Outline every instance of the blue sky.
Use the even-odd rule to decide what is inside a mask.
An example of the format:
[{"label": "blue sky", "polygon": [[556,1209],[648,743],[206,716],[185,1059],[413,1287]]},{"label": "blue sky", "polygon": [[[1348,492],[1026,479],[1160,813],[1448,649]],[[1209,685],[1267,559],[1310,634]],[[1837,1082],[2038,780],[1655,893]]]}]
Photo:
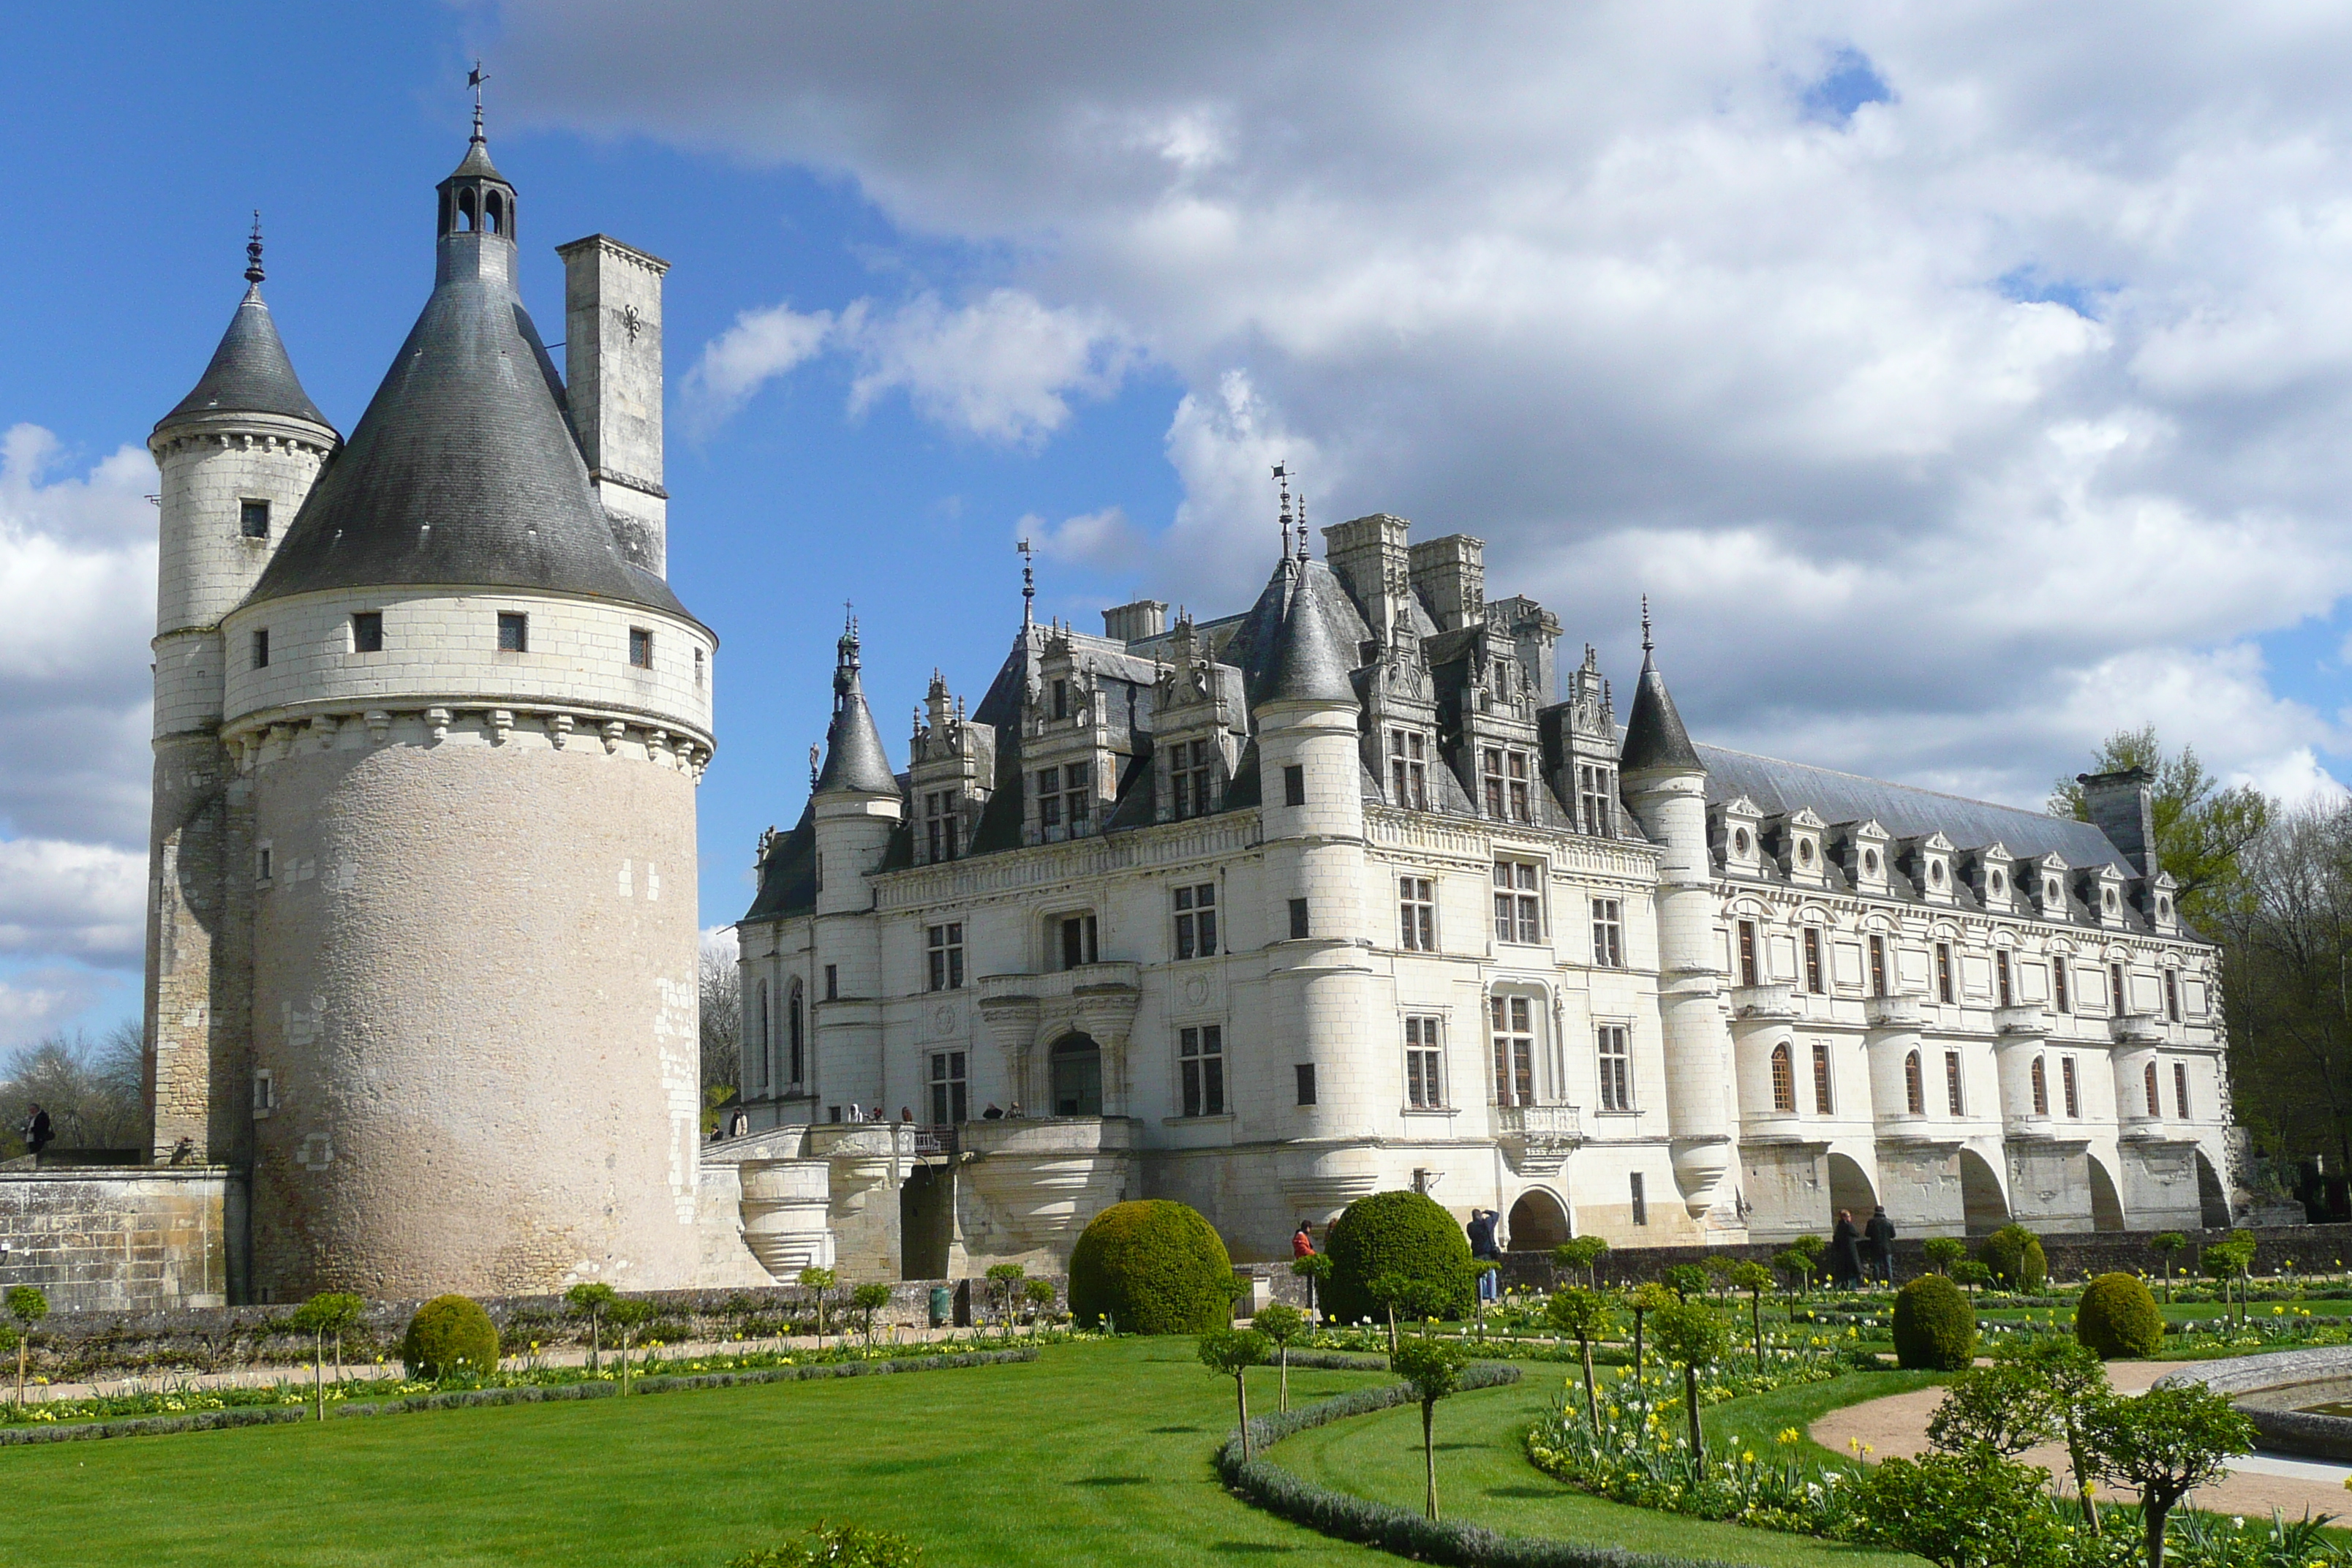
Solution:
[{"label": "blue sky", "polygon": [[16,18],[0,71],[0,159],[20,221],[0,227],[0,695],[19,741],[0,769],[0,1043],[135,1012],[153,525],[142,437],[198,374],[237,297],[247,212],[264,209],[272,309],[308,389],[349,430],[428,288],[432,186],[464,151],[470,57],[488,58],[492,150],[520,190],[526,296],[551,338],[561,332],[557,243],[600,229],[667,258],[672,583],[719,637],[719,754],[701,790],[704,923],[739,912],[758,830],[798,814],[844,598],[858,605],[876,710],[895,754],[932,666],[976,698],[1019,617],[1017,536],[1040,538],[1041,611],[1079,619],[1141,592],[1211,611],[1235,606],[1271,559],[1270,456],[1302,470],[1319,522],[1381,509],[1489,541],[1491,593],[1533,592],[1629,677],[1635,596],[1652,592],[1681,707],[1711,740],[2010,800],[2033,801],[2109,730],[2154,719],[2228,773],[2300,795],[2352,774],[2346,733],[2352,320],[2341,304],[2352,133],[2331,85],[2352,49],[2334,18],[2269,10],[2223,40],[2192,26],[2116,47],[2093,8],[2023,47],[1998,6],[1906,20],[1855,7],[1495,9],[1478,29],[1377,4],[1255,21],[1208,7],[1128,16],[1059,5],[995,27],[958,8],[509,4],[223,6],[200,28],[167,5],[48,8]]}]

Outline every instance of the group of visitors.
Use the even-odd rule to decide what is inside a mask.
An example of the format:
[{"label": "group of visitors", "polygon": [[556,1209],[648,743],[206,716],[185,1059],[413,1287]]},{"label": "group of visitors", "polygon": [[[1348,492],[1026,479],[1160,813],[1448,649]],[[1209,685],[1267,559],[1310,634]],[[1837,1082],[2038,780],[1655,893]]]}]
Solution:
[{"label": "group of visitors", "polygon": [[1883,1206],[1878,1205],[1866,1223],[1857,1227],[1851,1210],[1839,1209],[1830,1245],[1830,1264],[1833,1282],[1842,1289],[1857,1289],[1871,1283],[1892,1285],[1893,1244],[1897,1231]]}]

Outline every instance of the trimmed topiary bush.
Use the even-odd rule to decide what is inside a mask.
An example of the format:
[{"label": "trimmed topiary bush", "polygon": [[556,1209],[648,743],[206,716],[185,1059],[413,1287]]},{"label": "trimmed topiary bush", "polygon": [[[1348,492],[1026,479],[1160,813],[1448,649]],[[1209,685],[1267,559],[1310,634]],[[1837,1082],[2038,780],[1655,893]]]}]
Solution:
[{"label": "trimmed topiary bush", "polygon": [[486,1374],[497,1371],[499,1355],[499,1334],[481,1305],[463,1295],[446,1294],[425,1302],[409,1322],[399,1350],[410,1377],[436,1379],[464,1373]]},{"label": "trimmed topiary bush", "polygon": [[1106,1317],[1118,1331],[1145,1334],[1197,1334],[1230,1324],[1234,1279],[1228,1252],[1217,1232],[1197,1210],[1169,1200],[1142,1200],[1115,1205],[1097,1215],[1076,1244],[1069,1265],[1068,1304],[1074,1319],[1081,1327],[1101,1327]]},{"label": "trimmed topiary bush", "polygon": [[2005,1289],[2019,1293],[2040,1292],[2047,1278],[2047,1260],[2038,1236],[2013,1223],[1994,1233],[1985,1243],[1981,1258]]},{"label": "trimmed topiary bush", "polygon": [[1326,1249],[1332,1259],[1331,1276],[1323,1289],[1327,1315],[1343,1323],[1384,1320],[1385,1309],[1369,1287],[1372,1280],[1391,1274],[1421,1285],[1440,1316],[1459,1317],[1472,1310],[1474,1286],[1468,1242],[1463,1227],[1447,1210],[1422,1193],[1393,1191],[1371,1194],[1350,1205],[1330,1226]]},{"label": "trimmed topiary bush", "polygon": [[1960,1371],[1972,1364],[1979,1331],[1973,1310],[1958,1288],[1945,1276],[1929,1274],[1912,1280],[1896,1294],[1893,1317],[1893,1338],[1899,1367],[1908,1370]]},{"label": "trimmed topiary bush", "polygon": [[2164,1321],[2152,1294],[2138,1278],[2116,1271],[2097,1277],[2085,1289],[2078,1304],[2075,1321],[2076,1339],[2103,1360],[2152,1357],[2160,1350]]}]

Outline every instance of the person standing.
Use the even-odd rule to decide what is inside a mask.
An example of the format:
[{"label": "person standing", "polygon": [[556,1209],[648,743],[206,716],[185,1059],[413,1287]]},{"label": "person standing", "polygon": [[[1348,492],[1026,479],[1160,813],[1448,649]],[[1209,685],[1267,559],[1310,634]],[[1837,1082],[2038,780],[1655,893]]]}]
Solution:
[{"label": "person standing", "polygon": [[1849,1210],[1837,1210],[1836,1223],[1831,1241],[1833,1282],[1843,1289],[1853,1289],[1858,1286],[1862,1270],[1860,1251],[1861,1233]]},{"label": "person standing", "polygon": [[[1496,1241],[1496,1211],[1474,1207],[1471,1219],[1465,1228],[1474,1261],[1491,1260],[1499,1264],[1501,1257]],[[1496,1282],[1499,1277],[1499,1268],[1478,1269],[1477,1295],[1481,1301],[1491,1302],[1496,1300]]]},{"label": "person standing", "polygon": [[1892,1286],[1892,1254],[1896,1230],[1882,1205],[1874,1206],[1873,1215],[1864,1228],[1864,1238],[1868,1244],[1873,1278],[1880,1283]]},{"label": "person standing", "polygon": [[1294,1259],[1302,1258],[1315,1255],[1315,1246],[1309,1224],[1302,1220],[1293,1236],[1293,1250]]},{"label": "person standing", "polygon": [[21,1135],[29,1153],[37,1156],[53,1140],[54,1136],[50,1114],[37,1103],[28,1103],[26,1120],[23,1127]]}]

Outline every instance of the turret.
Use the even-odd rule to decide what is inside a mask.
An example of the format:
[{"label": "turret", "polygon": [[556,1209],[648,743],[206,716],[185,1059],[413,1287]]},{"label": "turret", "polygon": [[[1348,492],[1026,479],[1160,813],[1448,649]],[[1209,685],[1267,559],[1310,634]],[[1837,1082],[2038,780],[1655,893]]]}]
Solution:
[{"label": "turret", "polygon": [[863,692],[857,626],[848,620],[836,646],[833,712],[821,766],[813,785],[816,866],[813,1015],[816,1026],[815,1070],[810,1090],[829,1104],[877,1103],[882,1094],[880,942],[870,876],[878,869],[903,810],[900,791]]},{"label": "turret", "polygon": [[1728,1040],[1719,999],[1725,977],[1715,924],[1705,795],[1706,774],[1655,663],[1647,602],[1643,610],[1643,661],[1619,763],[1627,806],[1662,852],[1658,909],[1661,1002],[1667,1087],[1667,1114],[1676,1182],[1691,1215],[1704,1215],[1713,1205],[1731,1156]]}]

